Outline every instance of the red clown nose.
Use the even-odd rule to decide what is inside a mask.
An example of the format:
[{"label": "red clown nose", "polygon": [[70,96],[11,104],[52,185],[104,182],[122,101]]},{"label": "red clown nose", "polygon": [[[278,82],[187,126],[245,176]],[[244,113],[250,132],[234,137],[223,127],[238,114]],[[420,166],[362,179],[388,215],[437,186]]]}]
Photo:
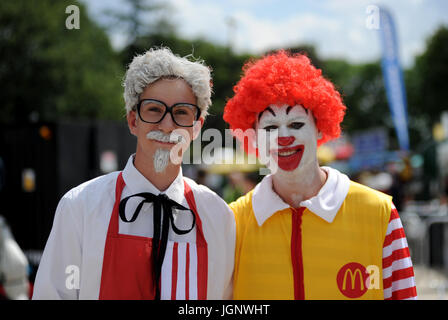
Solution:
[{"label": "red clown nose", "polygon": [[279,137],[278,140],[278,145],[281,146],[286,146],[290,145],[294,142],[295,138],[296,137],[290,136],[288,137]]}]

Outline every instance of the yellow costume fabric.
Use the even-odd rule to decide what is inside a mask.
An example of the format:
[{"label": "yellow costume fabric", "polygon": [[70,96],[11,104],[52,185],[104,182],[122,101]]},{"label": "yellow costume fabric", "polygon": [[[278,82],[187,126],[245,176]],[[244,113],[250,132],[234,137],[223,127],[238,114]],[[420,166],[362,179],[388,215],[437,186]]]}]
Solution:
[{"label": "yellow costume fabric", "polygon": [[[293,209],[289,208],[275,212],[261,226],[257,223],[252,204],[253,190],[230,205],[236,217],[237,233],[234,279],[234,299],[295,299],[295,280],[297,286],[297,279],[293,271],[293,263],[301,264],[303,272],[303,293],[305,299],[383,299],[382,250],[391,210],[391,197],[350,180],[348,192],[333,221],[329,223],[308,209],[303,210],[301,224],[297,227],[301,228],[301,259],[293,262],[291,253],[292,217]],[[371,275],[368,279],[362,279],[364,272]]]}]

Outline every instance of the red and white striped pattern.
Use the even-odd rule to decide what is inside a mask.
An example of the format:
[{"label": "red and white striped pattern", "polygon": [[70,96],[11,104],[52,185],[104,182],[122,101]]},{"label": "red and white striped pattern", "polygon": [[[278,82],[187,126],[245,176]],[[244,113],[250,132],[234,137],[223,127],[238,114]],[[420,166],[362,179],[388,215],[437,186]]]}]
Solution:
[{"label": "red and white striped pattern", "polygon": [[383,277],[384,299],[387,300],[395,300],[416,299],[417,297],[414,275],[413,267],[407,242],[402,224],[395,206],[392,204],[391,214],[383,246]]},{"label": "red and white striped pattern", "polygon": [[161,300],[198,300],[198,272],[197,263],[198,259],[196,243],[176,242],[168,241],[167,247],[161,273]]}]

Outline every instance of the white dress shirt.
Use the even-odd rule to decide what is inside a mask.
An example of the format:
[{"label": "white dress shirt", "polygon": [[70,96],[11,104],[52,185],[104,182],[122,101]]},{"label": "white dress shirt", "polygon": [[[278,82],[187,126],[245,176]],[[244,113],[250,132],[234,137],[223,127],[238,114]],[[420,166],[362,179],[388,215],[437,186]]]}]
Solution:
[{"label": "white dress shirt", "polygon": [[[115,200],[115,189],[118,172],[114,172],[86,182],[72,189],[63,196],[57,207],[52,229],[39,265],[34,287],[33,299],[98,299],[100,289],[104,249],[109,223]],[[134,167],[132,155],[123,171],[123,178],[126,185],[123,190],[121,199],[137,193],[150,192],[157,195],[163,193],[173,200],[188,208],[188,204],[184,195],[183,178],[187,181],[193,192],[199,216],[202,222],[203,233],[208,246],[208,276],[207,299],[231,299],[235,243],[235,221],[231,209],[218,195],[203,185],[196,184],[193,180],[183,177],[182,169],[167,190],[161,192]],[[147,237],[153,237],[153,225],[152,204],[145,203],[137,219],[130,224],[119,220],[119,233]],[[196,233],[195,229],[185,235],[177,235],[170,227],[169,240],[179,242],[195,242]],[[139,201],[134,197],[127,202],[126,215],[129,220]],[[174,223],[180,229],[188,229],[192,220],[179,218]]]}]

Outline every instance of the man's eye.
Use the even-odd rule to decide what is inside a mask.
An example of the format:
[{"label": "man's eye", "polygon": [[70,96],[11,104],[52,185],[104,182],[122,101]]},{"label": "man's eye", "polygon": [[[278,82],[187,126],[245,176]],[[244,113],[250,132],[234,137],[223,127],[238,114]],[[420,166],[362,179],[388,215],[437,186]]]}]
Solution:
[{"label": "man's eye", "polygon": [[274,125],[272,125],[262,128],[267,131],[272,131],[278,129],[278,127]]},{"label": "man's eye", "polygon": [[303,127],[304,125],[304,123],[300,122],[294,122],[290,124],[289,127],[293,129],[299,129]]}]

